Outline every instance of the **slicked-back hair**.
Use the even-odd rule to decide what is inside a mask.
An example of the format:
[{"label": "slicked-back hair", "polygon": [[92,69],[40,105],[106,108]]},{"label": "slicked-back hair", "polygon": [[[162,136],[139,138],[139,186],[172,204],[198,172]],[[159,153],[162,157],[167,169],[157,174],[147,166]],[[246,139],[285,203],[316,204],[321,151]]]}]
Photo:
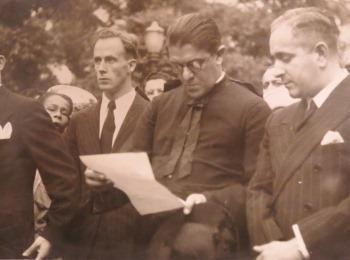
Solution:
[{"label": "slicked-back hair", "polygon": [[186,44],[190,44],[198,49],[207,51],[212,54],[216,53],[221,43],[221,36],[217,25],[213,19],[208,17],[203,14],[199,13],[192,13],[180,17],[168,28],[167,35],[167,42],[168,46],[182,46]]},{"label": "slicked-back hair", "polygon": [[295,37],[301,36],[307,36],[307,40],[310,46],[314,44],[319,41],[324,41],[332,52],[337,52],[337,40],[339,35],[339,31],[333,16],[327,11],[316,7],[306,7],[302,8],[298,8],[289,10],[274,20],[271,26],[271,33],[279,27],[285,25],[291,28],[293,33]]},{"label": "slicked-back hair", "polygon": [[108,28],[103,28],[97,31],[93,39],[92,46],[93,47],[95,46],[97,41],[101,39],[115,38],[119,38],[124,46],[125,52],[128,58],[137,59],[138,59],[138,40],[136,35],[128,33],[127,32],[118,30],[112,27],[106,27]]}]

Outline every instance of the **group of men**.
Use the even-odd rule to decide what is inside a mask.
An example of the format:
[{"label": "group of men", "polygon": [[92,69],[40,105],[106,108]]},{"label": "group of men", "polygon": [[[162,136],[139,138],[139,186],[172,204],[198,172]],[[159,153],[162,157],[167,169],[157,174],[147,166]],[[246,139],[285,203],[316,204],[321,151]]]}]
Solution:
[{"label": "group of men", "polygon": [[[53,244],[58,248],[58,253],[72,259],[240,259],[254,257],[258,259],[344,259],[349,256],[350,188],[350,148],[347,143],[350,138],[350,76],[340,65],[337,48],[338,30],[331,15],[317,8],[301,8],[288,11],[275,20],[271,26],[270,51],[275,66],[282,71],[280,76],[291,96],[302,100],[272,113],[264,100],[241,83],[228,77],[222,67],[224,49],[220,42],[221,37],[216,22],[202,14],[188,14],[177,19],[168,29],[167,40],[170,61],[174,64],[182,85],[155,98],[150,104],[132,86],[131,75],[137,63],[137,50],[134,36],[107,28],[99,31],[93,45],[93,57],[97,80],[102,96],[98,103],[74,116],[62,139],[56,132],[44,110],[35,102],[12,93],[0,86],[0,172],[5,181],[0,184],[2,193],[0,219],[0,258],[16,258],[35,256],[39,260],[48,256]],[[104,174],[87,169],[79,160],[80,155],[124,152],[143,151],[148,153],[156,180],[185,201],[184,209],[143,216],[139,215],[123,191],[114,188],[112,183]],[[52,202],[47,215],[47,226],[33,243],[33,214],[32,185],[36,168],[38,168]],[[0,71],[5,66],[5,58],[0,55]],[[249,240],[254,253],[250,253]]]}]

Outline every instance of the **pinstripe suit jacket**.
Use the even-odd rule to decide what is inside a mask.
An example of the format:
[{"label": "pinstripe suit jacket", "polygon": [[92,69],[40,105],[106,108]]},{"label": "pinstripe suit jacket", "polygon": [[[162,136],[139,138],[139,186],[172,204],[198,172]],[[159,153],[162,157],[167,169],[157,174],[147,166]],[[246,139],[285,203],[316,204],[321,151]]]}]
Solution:
[{"label": "pinstripe suit jacket", "polygon": [[[267,122],[265,135],[262,143],[256,172],[249,185],[247,207],[248,227],[252,243],[256,245],[266,243],[273,240],[281,240],[293,238],[292,224],[298,224],[308,250],[318,259],[335,259],[345,256],[350,256],[350,119],[350,77],[348,76],[331,94],[326,101],[315,113],[300,130],[295,131],[295,125],[302,112],[300,103],[294,104],[271,115]],[[329,130],[338,131],[344,139],[344,143],[320,145],[322,139]]]},{"label": "pinstripe suit jacket", "polygon": [[[88,109],[84,110],[73,116],[69,126],[64,136],[75,159],[82,173],[85,171],[86,167],[80,161],[79,156],[82,155],[101,154],[101,151],[99,135],[99,119],[101,100],[99,102]],[[135,98],[122,124],[112,148],[112,153],[130,151],[132,135],[139,117],[142,113],[148,103],[145,99],[138,94],[136,94]],[[95,196],[96,202],[93,203],[95,212],[102,211],[106,208],[113,208],[113,204],[119,204],[117,197],[112,194],[103,193],[103,196]],[[124,201],[125,198],[121,199]]]}]

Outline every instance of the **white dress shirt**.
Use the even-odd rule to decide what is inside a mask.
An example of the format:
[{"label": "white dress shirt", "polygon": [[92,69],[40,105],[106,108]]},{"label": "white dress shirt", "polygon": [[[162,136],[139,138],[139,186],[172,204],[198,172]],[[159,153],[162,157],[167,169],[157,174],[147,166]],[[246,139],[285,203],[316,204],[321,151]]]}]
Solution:
[{"label": "white dress shirt", "polygon": [[[133,88],[131,91],[116,99],[115,101],[116,107],[114,111],[115,130],[113,136],[112,147],[114,143],[122,125],[127,114],[134,100],[136,95],[136,92]],[[102,99],[100,110],[99,132],[99,138],[101,138],[102,129],[108,113],[108,104],[110,101],[106,96],[103,92]]]},{"label": "white dress shirt", "polygon": [[348,76],[348,72],[346,69],[342,69],[335,77],[333,81],[331,82],[324,88],[315,96],[312,99],[315,103],[318,109],[319,108],[320,108],[325,101],[326,101],[329,96],[340,83]]}]

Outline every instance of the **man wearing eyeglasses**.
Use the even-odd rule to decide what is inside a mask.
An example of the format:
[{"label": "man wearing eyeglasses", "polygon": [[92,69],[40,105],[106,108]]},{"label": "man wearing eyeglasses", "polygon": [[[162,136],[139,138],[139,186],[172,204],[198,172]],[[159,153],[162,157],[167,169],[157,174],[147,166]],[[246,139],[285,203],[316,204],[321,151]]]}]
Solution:
[{"label": "man wearing eyeglasses", "polygon": [[246,234],[244,225],[245,213],[245,186],[255,169],[256,159],[265,121],[270,112],[266,102],[242,85],[235,83],[226,76],[222,68],[224,48],[220,44],[220,34],[216,23],[211,19],[201,14],[189,14],[179,18],[169,29],[167,37],[170,60],[176,65],[182,86],[157,97],[155,97],[139,121],[134,138],[135,150],[148,151],[156,179],[171,191],[185,201],[184,210],[161,214],[151,215],[143,219],[143,227],[148,226],[148,234],[152,234],[150,259],[227,259],[238,253],[244,243],[242,239]]}]

